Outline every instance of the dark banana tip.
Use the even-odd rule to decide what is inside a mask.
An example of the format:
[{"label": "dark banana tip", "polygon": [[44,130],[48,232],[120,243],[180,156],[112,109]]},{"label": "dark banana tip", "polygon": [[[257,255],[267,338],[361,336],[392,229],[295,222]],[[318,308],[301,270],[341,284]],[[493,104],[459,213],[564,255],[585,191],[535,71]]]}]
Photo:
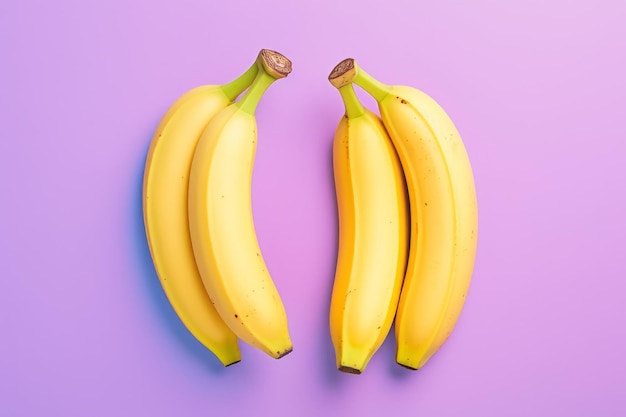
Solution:
[{"label": "dark banana tip", "polygon": [[279,359],[283,357],[292,352],[293,348],[291,347],[281,352],[277,352],[276,360],[277,359]]},{"label": "dark banana tip", "polygon": [[241,362],[240,358],[239,360],[234,361],[226,364],[223,366],[228,367],[234,365]]},{"label": "dark banana tip", "polygon": [[360,370],[349,366],[345,366],[343,365],[338,367],[338,370],[345,373],[356,374],[360,374],[363,372]]}]

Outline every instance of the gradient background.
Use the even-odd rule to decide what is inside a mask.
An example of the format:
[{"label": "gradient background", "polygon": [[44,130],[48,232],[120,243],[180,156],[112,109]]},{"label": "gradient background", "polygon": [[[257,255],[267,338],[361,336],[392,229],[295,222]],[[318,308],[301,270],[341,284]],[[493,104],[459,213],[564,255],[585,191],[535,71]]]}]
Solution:
[{"label": "gradient background", "polygon": [[[626,301],[626,167],[626,8],[623,1],[321,1],[306,3],[282,0],[252,1],[21,1],[0,5],[0,274],[0,416],[379,416],[626,416]],[[341,98],[325,78],[336,63],[350,56],[383,82],[417,86],[435,97],[452,116],[463,136],[475,169],[480,213],[479,246],[474,279],[464,312],[452,337],[422,371],[411,372],[394,364],[394,340],[390,337],[361,377],[336,372],[327,319],[337,246],[337,221],[331,162],[331,138],[342,112]],[[261,247],[287,309],[295,351],[278,362],[244,345],[242,363],[226,369],[185,330],[168,304],[154,272],[144,233],[141,206],[142,173],[149,142],[160,117],[179,95],[197,85],[227,82],[247,68],[261,48],[278,49],[294,62],[294,73],[269,89],[258,110],[259,142],[253,185],[253,206]]]}]

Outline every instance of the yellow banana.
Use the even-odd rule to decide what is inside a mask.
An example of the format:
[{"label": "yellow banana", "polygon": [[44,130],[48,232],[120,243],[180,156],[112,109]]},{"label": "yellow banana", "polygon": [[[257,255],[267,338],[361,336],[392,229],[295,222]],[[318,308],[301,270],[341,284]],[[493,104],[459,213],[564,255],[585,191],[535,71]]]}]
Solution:
[{"label": "yellow banana", "polygon": [[406,276],[403,285],[395,323],[397,346],[396,360],[401,365],[413,369],[421,368],[447,339],[455,326],[464,304],[471,281],[476,253],[478,219],[475,186],[469,158],[458,131],[446,112],[428,95],[412,87],[386,85],[378,81],[364,71],[352,60],[347,60],[347,69],[342,75],[367,91],[377,102],[383,122],[400,157],[408,188],[411,214],[410,249]]},{"label": "yellow banana", "polygon": [[337,367],[341,371],[360,374],[388,335],[395,315],[406,266],[408,246],[408,206],[404,178],[398,157],[389,137],[379,117],[361,105],[351,85],[333,76],[342,70],[337,66],[328,78],[339,91],[343,99],[346,111],[336,130],[333,147],[333,160],[339,218],[339,243],[337,264],[330,307],[330,331],[335,350]]},{"label": "yellow banana", "polygon": [[258,73],[252,85],[239,101],[230,105],[216,115],[207,126],[198,143],[191,166],[188,200],[189,219],[192,245],[198,267],[206,289],[220,315],[238,337],[247,343],[265,352],[276,359],[292,351],[292,344],[288,330],[286,313],[278,292],[267,269],[258,244],[253,221],[251,199],[251,184],[257,139],[256,108],[264,92],[277,79],[287,76],[291,71],[291,62],[279,53],[262,49],[258,59]]},{"label": "yellow banana", "polygon": [[159,123],[151,142],[145,166],[143,192],[143,208],[145,228],[152,258],[159,280],[170,303],[187,329],[226,366],[240,361],[240,353],[236,336],[227,326],[213,306],[204,288],[194,260],[189,231],[187,201],[189,174],[194,151],[201,133],[213,116],[228,105],[251,84],[258,71],[256,63],[233,82],[223,85],[208,85],[195,88],[180,97],[168,110]]}]

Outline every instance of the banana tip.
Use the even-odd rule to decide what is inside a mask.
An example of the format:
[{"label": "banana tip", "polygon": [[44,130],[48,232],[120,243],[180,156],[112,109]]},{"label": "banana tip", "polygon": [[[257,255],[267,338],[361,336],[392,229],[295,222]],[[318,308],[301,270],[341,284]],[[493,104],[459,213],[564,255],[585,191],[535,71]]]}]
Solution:
[{"label": "banana tip", "polygon": [[407,369],[414,371],[416,371],[420,369],[420,368],[408,365],[403,363],[397,362],[398,364],[399,365],[404,368]]},{"label": "banana tip", "polygon": [[282,351],[277,352],[276,357],[276,359],[279,359],[283,357],[292,352],[293,348],[291,347],[288,348]]},{"label": "banana tip", "polygon": [[353,367],[342,365],[338,367],[338,370],[345,373],[356,374],[361,374],[362,372],[361,370]]}]

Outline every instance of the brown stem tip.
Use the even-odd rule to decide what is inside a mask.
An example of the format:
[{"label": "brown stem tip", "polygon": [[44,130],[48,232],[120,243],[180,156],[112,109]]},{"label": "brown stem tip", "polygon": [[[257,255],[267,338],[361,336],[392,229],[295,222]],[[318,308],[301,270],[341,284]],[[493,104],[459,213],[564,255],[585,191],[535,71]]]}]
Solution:
[{"label": "brown stem tip", "polygon": [[292,62],[287,58],[283,55],[275,51],[270,50],[266,49],[262,49],[259,54],[261,62],[265,70],[271,75],[276,78],[283,78],[290,74],[292,70]]},{"label": "brown stem tip", "polygon": [[339,77],[344,74],[350,70],[354,68],[354,59],[350,58],[347,58],[342,61],[334,67],[329,76],[329,80],[332,79]]},{"label": "brown stem tip", "polygon": [[335,66],[328,77],[331,84],[337,88],[343,87],[353,81],[356,75],[355,60],[352,58],[345,59]]}]

